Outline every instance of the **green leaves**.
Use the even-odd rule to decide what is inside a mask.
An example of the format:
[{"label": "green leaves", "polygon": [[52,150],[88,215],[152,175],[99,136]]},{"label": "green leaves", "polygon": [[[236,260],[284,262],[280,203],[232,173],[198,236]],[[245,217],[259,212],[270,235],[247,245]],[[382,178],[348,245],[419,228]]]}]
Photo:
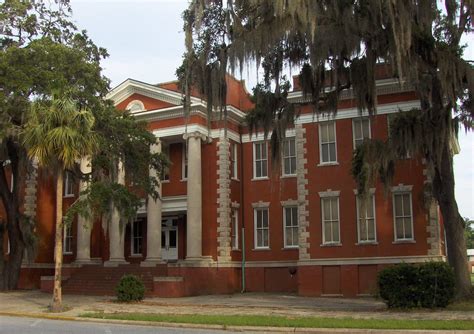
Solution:
[{"label": "green leaves", "polygon": [[26,125],[23,135],[23,143],[28,150],[29,155],[32,159],[37,158],[41,166],[46,166],[51,165],[56,167],[70,169],[78,160],[92,154],[97,146],[97,137],[93,130],[94,122],[94,118],[91,112],[86,110],[81,110],[76,101],[66,96],[61,98],[55,98],[52,100],[43,100],[34,102],[32,109],[32,114]]}]

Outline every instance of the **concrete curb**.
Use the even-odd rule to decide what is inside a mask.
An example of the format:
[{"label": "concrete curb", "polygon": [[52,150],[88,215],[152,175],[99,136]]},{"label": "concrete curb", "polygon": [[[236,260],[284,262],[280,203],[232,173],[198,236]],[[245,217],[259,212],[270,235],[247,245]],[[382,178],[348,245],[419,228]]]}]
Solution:
[{"label": "concrete curb", "polygon": [[273,327],[253,326],[232,326],[204,324],[175,323],[146,321],[124,320],[92,318],[88,318],[73,316],[67,316],[37,313],[9,312],[0,312],[0,316],[23,317],[53,320],[85,322],[110,324],[143,326],[154,327],[181,328],[219,330],[225,330],[238,332],[287,333],[317,333],[348,334],[346,333],[357,334],[377,333],[392,334],[408,333],[425,334],[464,333],[466,334],[474,333],[474,330],[452,330],[448,331],[444,330],[393,330],[371,329],[319,328]]}]

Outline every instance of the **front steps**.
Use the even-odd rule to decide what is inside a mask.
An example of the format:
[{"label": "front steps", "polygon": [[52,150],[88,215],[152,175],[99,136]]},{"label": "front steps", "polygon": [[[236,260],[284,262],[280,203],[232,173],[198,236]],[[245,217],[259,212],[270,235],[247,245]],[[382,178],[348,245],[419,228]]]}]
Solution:
[{"label": "front steps", "polygon": [[141,279],[145,286],[145,293],[148,297],[153,294],[153,279],[157,276],[166,276],[166,265],[154,267],[141,267],[137,264],[128,264],[115,267],[105,267],[102,265],[85,265],[75,271],[68,280],[63,283],[63,293],[68,294],[93,295],[115,295],[115,288],[123,275],[132,274]]}]

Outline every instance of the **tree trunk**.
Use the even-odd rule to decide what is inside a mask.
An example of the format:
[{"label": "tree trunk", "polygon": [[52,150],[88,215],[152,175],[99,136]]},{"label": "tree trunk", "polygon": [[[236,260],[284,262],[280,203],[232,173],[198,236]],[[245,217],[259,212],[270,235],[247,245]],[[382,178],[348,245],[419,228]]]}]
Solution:
[{"label": "tree trunk", "polygon": [[443,157],[440,165],[435,171],[434,183],[435,197],[438,200],[443,218],[444,226],[446,233],[447,255],[448,261],[455,273],[455,278],[457,293],[456,297],[460,299],[469,297],[471,293],[471,285],[464,232],[465,232],[464,223],[458,209],[455,197],[454,190],[455,185],[452,156],[449,142],[444,144]]},{"label": "tree trunk", "polygon": [[3,286],[0,287],[4,290],[12,290],[17,288],[25,247],[22,233],[20,229],[20,213],[18,200],[15,196],[11,196],[9,200],[4,203],[6,214],[6,228],[10,245],[10,252],[8,256],[8,260],[4,262],[3,273]]},{"label": "tree trunk", "polygon": [[53,297],[51,307],[52,312],[62,312],[62,276],[61,272],[62,268],[63,252],[63,243],[62,245],[63,237],[63,212],[62,208],[63,198],[63,181],[64,171],[61,166],[58,170],[56,184],[56,222],[55,245],[55,273],[54,280]]},{"label": "tree trunk", "polygon": [[0,291],[5,290],[4,279],[5,258],[4,249],[5,223],[0,218]]},{"label": "tree trunk", "polygon": [[10,138],[7,142],[8,157],[11,162],[10,167],[13,174],[13,188],[10,192],[10,187],[7,181],[7,175],[4,167],[0,167],[0,196],[5,210],[6,218],[6,229],[10,245],[10,253],[7,260],[5,261],[3,270],[0,274],[2,274],[3,286],[0,287],[5,290],[11,290],[17,288],[25,247],[24,239],[20,226],[21,213],[20,209],[22,201],[22,193],[27,172],[28,160],[26,150]]},{"label": "tree trunk", "polygon": [[19,226],[20,224],[20,219],[18,213],[20,208],[15,203],[8,214],[8,223],[7,227],[10,245],[10,252],[9,256],[8,261],[5,266],[5,288],[8,290],[12,290],[17,289],[25,247],[23,239],[22,233]]}]

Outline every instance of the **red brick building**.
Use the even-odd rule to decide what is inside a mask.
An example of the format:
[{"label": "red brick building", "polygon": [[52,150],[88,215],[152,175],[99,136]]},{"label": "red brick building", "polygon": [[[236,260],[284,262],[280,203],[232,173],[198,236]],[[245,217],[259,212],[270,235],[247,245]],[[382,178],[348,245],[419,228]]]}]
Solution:
[{"label": "red brick building", "polygon": [[[187,124],[183,116],[182,99],[175,82],[153,85],[129,79],[112,90],[108,97],[121,109],[128,109],[139,119],[147,121],[158,142],[152,149],[166,153],[172,163],[161,184],[162,201],[145,200],[136,220],[121,234],[116,223],[105,233],[98,221],[87,229],[80,228],[85,222],[81,219],[64,232],[65,293],[112,293],[114,285],[123,273],[130,272],[141,276],[151,295],[170,296],[239,292],[245,284],[245,291],[291,292],[307,296],[359,296],[375,292],[376,273],[387,265],[403,262],[413,263],[444,259],[444,234],[437,207],[426,208],[423,199],[424,183],[429,182],[422,159],[411,157],[398,161],[392,188],[387,194],[379,182],[372,190],[372,199],[363,220],[358,205],[356,186],[350,173],[353,150],[366,137],[382,139],[387,138],[390,115],[419,106],[419,101],[409,86],[402,86],[394,79],[380,73],[377,83],[378,115],[360,114],[350,91],[344,92],[337,115],[316,116],[297,87],[289,96],[301,111],[294,128],[288,129],[279,166],[272,166],[270,148],[261,131],[251,136],[243,123],[245,113],[253,107],[243,84],[229,76],[228,83],[229,118],[226,132],[217,112],[207,127],[206,102],[195,96],[192,100],[191,113]],[[43,178],[40,170],[29,179],[26,192],[35,200],[26,204],[31,215],[36,216],[39,239],[38,254],[34,263],[23,264],[21,287],[48,287],[53,270],[54,220],[54,194],[52,181]],[[64,194],[65,208],[74,200],[80,186],[66,180]]]}]

